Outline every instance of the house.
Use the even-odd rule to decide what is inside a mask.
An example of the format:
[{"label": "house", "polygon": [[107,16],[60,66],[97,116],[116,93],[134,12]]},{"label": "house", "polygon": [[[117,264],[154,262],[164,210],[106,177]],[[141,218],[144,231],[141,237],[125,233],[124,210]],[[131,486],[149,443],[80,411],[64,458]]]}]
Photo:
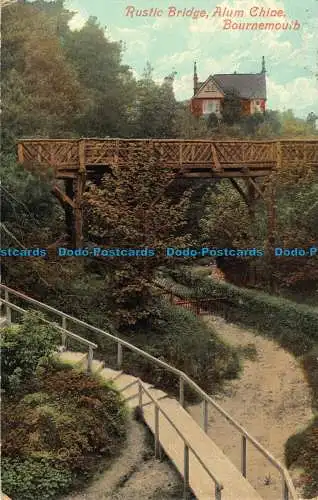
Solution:
[{"label": "house", "polygon": [[222,116],[222,112],[225,96],[229,94],[235,94],[240,98],[242,113],[244,115],[251,115],[257,112],[264,112],[266,103],[266,78],[265,59],[263,55],[262,62],[261,72],[254,74],[242,74],[234,72],[233,74],[220,74],[210,75],[205,82],[198,82],[196,61],[194,64],[193,89],[193,96],[191,99],[191,112],[196,116],[207,116],[214,112],[220,119]]}]

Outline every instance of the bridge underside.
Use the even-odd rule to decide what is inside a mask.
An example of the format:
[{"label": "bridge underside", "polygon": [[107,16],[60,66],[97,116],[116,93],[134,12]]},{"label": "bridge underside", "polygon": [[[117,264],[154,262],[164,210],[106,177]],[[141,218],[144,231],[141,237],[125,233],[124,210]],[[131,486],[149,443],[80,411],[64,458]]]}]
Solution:
[{"label": "bridge underside", "polygon": [[[141,139],[25,139],[18,143],[18,160],[28,169],[33,169],[35,165],[44,169],[53,169],[56,181],[60,181],[64,181],[65,190],[61,189],[59,182],[54,186],[53,191],[65,210],[66,224],[74,246],[81,247],[83,243],[82,198],[87,180],[98,182],[106,172],[110,171],[113,167],[126,167],[132,156],[141,152],[156,156],[159,166],[173,170],[175,179],[182,177],[186,178],[229,179],[234,188],[238,191],[248,206],[251,217],[253,217],[255,201],[259,198],[264,198],[265,189],[270,194],[266,198],[268,210],[268,240],[272,242],[275,225],[275,210],[273,173],[284,164],[291,168],[304,164],[309,167],[318,168],[318,140],[252,141],[236,141]],[[243,179],[246,189],[243,190],[236,180]]]}]

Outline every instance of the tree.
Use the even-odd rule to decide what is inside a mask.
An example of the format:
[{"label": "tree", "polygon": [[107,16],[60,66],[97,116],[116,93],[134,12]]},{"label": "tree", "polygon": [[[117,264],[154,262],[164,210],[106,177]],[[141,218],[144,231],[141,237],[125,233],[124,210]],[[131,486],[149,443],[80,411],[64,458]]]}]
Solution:
[{"label": "tree", "polygon": [[306,121],[310,128],[314,131],[316,130],[316,123],[318,119],[318,115],[313,112],[312,112],[310,113],[309,113],[306,119]]},{"label": "tree", "polygon": [[153,69],[148,61],[142,77],[138,82],[136,97],[134,108],[134,117],[133,128],[135,132],[135,136],[139,138],[171,138],[176,137],[176,119],[177,103],[174,94],[173,85],[175,76],[175,72],[165,77],[161,85],[156,84],[153,79]]},{"label": "tree", "polygon": [[203,117],[196,117],[191,113],[190,108],[190,104],[187,100],[186,102],[177,103],[176,118],[176,137],[184,139],[203,139],[211,136],[211,132],[208,128],[206,119]]},{"label": "tree", "polygon": [[222,115],[224,123],[228,125],[233,125],[239,122],[242,116],[242,112],[241,101],[239,95],[235,89],[226,92],[224,99]]},{"label": "tree", "polygon": [[135,91],[135,81],[128,66],[122,64],[123,43],[119,42],[112,42],[108,40],[104,30],[98,22],[96,17],[90,17],[82,29],[78,31],[69,32],[64,41],[63,49],[70,64],[76,69],[80,83],[86,90],[89,101],[89,106],[82,115],[77,116],[76,129],[81,136],[104,137],[108,135],[113,136],[126,136],[129,132],[129,114]]},{"label": "tree", "polygon": [[3,104],[2,117],[2,150],[10,153],[15,146],[14,141],[21,136],[63,136],[71,134],[74,122],[73,117],[85,107],[86,99],[77,78],[75,71],[66,60],[53,23],[47,15],[30,4],[14,4],[6,7],[3,12],[2,89]]},{"label": "tree", "polygon": [[165,247],[184,245],[190,239],[186,236],[180,237],[179,232],[186,222],[189,193],[185,193],[180,202],[175,203],[165,195],[165,188],[174,175],[159,162],[159,155],[154,152],[141,150],[131,154],[125,167],[113,167],[112,173],[105,175],[100,186],[92,185],[85,197],[85,209],[88,226],[87,230],[90,240],[104,247],[137,248],[145,248],[156,249],[156,257],[119,257],[107,258],[105,283],[105,289],[118,327],[127,324],[133,324],[155,312],[155,305],[152,293],[152,281],[158,267],[169,261],[165,255]]},{"label": "tree", "polygon": [[213,129],[218,129],[218,127],[220,120],[216,114],[215,113],[211,113],[208,117],[207,124],[208,128]]}]

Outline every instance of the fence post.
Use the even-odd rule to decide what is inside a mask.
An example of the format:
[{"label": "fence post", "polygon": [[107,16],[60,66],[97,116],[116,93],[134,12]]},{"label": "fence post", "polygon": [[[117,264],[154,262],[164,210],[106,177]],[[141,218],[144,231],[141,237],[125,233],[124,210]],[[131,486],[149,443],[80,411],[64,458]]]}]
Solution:
[{"label": "fence post", "polygon": [[203,428],[205,433],[207,433],[208,429],[208,402],[204,399],[202,403],[203,403]]},{"label": "fence post", "polygon": [[159,431],[159,408],[156,404],[154,408],[155,410],[155,458],[158,458],[160,454],[160,450]]},{"label": "fence post", "polygon": [[142,408],[142,387],[140,379],[138,382],[138,391],[139,403],[139,407]]},{"label": "fence post", "polygon": [[[7,322],[10,326],[11,322],[11,309],[9,305],[7,304],[5,304],[5,314]],[[7,289],[5,289],[5,300],[9,302],[9,293]]]},{"label": "fence post", "polygon": [[184,446],[184,488],[183,497],[184,499],[188,499],[189,485],[189,449],[187,445],[185,443]]},{"label": "fence post", "polygon": [[[65,332],[62,332],[62,345],[63,349],[66,349],[66,341],[67,337]],[[62,316],[62,327],[65,331],[67,328],[66,317],[64,316]]]},{"label": "fence post", "polygon": [[182,377],[180,375],[179,384],[179,402],[182,407],[184,407],[184,381]]},{"label": "fence post", "polygon": [[93,352],[93,350],[92,346],[89,346],[88,356],[87,363],[87,371],[90,373],[92,370]]},{"label": "fence post", "polygon": [[289,491],[284,475],[282,476],[283,490],[283,500],[289,500]]},{"label": "fence post", "polygon": [[221,500],[222,496],[222,492],[221,487],[220,489],[217,483],[215,483],[215,500]]},{"label": "fence post", "polygon": [[195,311],[197,316],[201,315],[200,314],[200,299],[198,298],[196,298],[195,305]]},{"label": "fence post", "polygon": [[243,477],[247,478],[246,477],[246,461],[247,455],[246,457],[247,451],[247,443],[246,436],[244,435],[242,435],[241,452],[241,470]]},{"label": "fence post", "polygon": [[123,359],[123,355],[122,346],[119,341],[117,345],[117,367],[120,368],[121,368]]}]

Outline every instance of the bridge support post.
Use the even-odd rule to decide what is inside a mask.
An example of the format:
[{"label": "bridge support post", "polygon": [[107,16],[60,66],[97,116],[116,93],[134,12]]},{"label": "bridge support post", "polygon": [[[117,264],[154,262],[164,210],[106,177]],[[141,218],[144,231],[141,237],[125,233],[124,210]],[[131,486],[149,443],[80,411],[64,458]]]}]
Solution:
[{"label": "bridge support post", "polygon": [[[71,205],[67,203],[64,204],[65,218],[65,222],[67,234],[70,236],[71,240],[73,239],[73,235],[74,219],[73,209]],[[73,200],[74,196],[74,192],[73,179],[66,179],[65,182],[65,192],[68,197],[72,200]]]},{"label": "bridge support post", "polygon": [[74,214],[75,218],[74,223],[74,238],[75,248],[79,248],[83,246],[83,224],[82,203],[82,199],[85,187],[85,172],[80,172],[77,176],[76,180],[75,197],[75,207]]}]

